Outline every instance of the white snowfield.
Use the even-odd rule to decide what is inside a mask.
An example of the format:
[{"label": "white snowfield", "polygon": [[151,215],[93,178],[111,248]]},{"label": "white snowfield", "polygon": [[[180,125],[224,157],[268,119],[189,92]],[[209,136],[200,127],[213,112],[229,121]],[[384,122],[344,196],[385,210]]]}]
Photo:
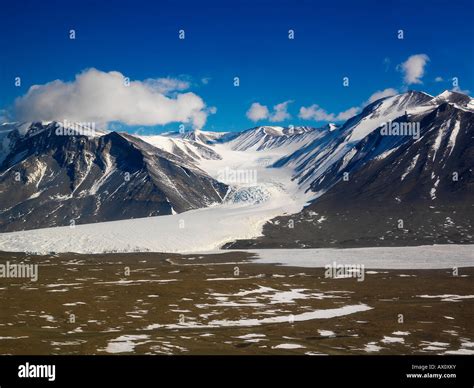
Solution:
[{"label": "white snowfield", "polygon": [[93,253],[114,252],[149,251],[160,252],[178,252],[182,253],[213,250],[219,248],[226,242],[242,238],[249,238],[259,235],[264,222],[280,214],[281,207],[272,203],[264,203],[257,205],[224,205],[195,210],[175,215],[164,216],[81,225],[73,227],[59,227],[0,234],[0,251],[25,251],[38,253],[61,252]]}]

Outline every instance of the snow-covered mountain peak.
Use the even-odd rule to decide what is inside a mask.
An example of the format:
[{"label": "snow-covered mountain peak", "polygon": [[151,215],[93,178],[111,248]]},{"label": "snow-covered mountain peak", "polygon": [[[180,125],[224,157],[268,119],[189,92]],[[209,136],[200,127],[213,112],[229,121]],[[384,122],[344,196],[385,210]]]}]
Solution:
[{"label": "snow-covered mountain peak", "polygon": [[439,105],[443,103],[450,103],[460,109],[465,109],[469,110],[474,111],[474,99],[467,95],[459,92],[446,90],[432,99],[431,104],[435,105]]},{"label": "snow-covered mountain peak", "polygon": [[176,137],[183,139],[201,143],[202,144],[211,144],[223,139],[224,138],[229,135],[229,132],[219,132],[207,131],[196,129],[191,131],[187,131],[183,133],[178,133],[166,134],[167,136]]},{"label": "snow-covered mountain peak", "polygon": [[239,133],[229,141],[232,149],[242,151],[250,149],[258,151],[273,148],[283,147],[292,144],[299,143],[308,141],[319,133],[315,128],[302,126],[294,127],[260,126]]},{"label": "snow-covered mountain peak", "polygon": [[408,92],[380,99],[366,106],[360,114],[348,120],[343,126],[344,131],[348,136],[348,141],[355,142],[362,139],[385,122],[392,121],[405,114],[410,113],[411,109],[417,108],[424,105],[428,102],[432,100],[432,96],[425,93],[410,90]]},{"label": "snow-covered mountain peak", "polygon": [[435,97],[436,99],[440,100],[444,100],[449,101],[460,96],[466,96],[465,94],[454,91],[448,90],[446,90],[444,91]]},{"label": "snow-covered mountain peak", "polygon": [[447,99],[455,93],[449,90],[444,90],[443,92],[436,96],[436,98],[441,99]]},{"label": "snow-covered mountain peak", "polygon": [[263,126],[259,128],[259,131],[263,132],[265,134],[272,136],[283,136],[285,135],[284,130],[284,128],[279,126]]},{"label": "snow-covered mountain peak", "polygon": [[371,103],[364,108],[362,113],[373,112],[377,111],[381,112],[386,115],[390,114],[393,111],[399,111],[424,104],[433,99],[433,96],[426,93],[413,90],[409,90],[406,92],[402,93],[391,96],[384,97]]},{"label": "snow-covered mountain peak", "polygon": [[6,133],[9,132],[16,132],[16,135],[20,137],[31,137],[48,130],[54,130],[57,135],[81,135],[89,137],[95,137],[102,136],[110,132],[104,129],[98,129],[94,123],[90,122],[91,123],[70,122],[66,120],[64,121],[48,121],[26,122],[17,122],[3,123],[0,127],[0,132]]}]

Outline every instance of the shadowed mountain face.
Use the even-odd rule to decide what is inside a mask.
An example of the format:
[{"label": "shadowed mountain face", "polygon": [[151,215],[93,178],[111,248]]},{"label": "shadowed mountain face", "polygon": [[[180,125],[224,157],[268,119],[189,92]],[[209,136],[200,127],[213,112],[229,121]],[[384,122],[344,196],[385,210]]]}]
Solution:
[{"label": "shadowed mountain face", "polygon": [[89,137],[78,134],[72,136],[56,135],[56,123],[44,125],[37,123],[28,128],[25,135],[21,135],[18,130],[9,131],[3,138],[4,144],[8,143],[9,153],[3,155],[0,171],[0,231],[8,231],[87,223],[172,214],[207,206],[213,203],[221,202],[227,190],[225,185],[214,180],[204,172],[180,157],[168,153],[131,136],[114,132],[98,137]]},{"label": "shadowed mountain face", "polygon": [[[445,102],[435,110],[424,115],[415,115],[395,121],[399,123],[406,122],[420,125],[420,140],[412,139],[395,145],[384,155],[372,156],[368,162],[360,165],[360,159],[353,159],[347,166],[347,170],[354,171],[347,181],[340,181],[318,201],[332,207],[340,205],[342,196],[349,202],[385,205],[405,203],[418,204],[427,202],[434,206],[449,203],[467,203],[474,191],[473,163],[474,159],[474,113],[460,110]],[[357,153],[368,157],[388,138],[376,130],[359,144]]]}]

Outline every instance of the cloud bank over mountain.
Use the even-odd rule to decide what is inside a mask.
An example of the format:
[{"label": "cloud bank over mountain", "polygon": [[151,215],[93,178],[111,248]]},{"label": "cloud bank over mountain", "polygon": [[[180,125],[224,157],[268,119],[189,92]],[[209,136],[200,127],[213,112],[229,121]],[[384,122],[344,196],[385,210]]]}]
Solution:
[{"label": "cloud bank over mountain", "polygon": [[208,108],[201,97],[192,92],[185,92],[189,87],[189,83],[183,80],[170,78],[163,78],[132,81],[118,71],[105,72],[92,68],[79,73],[72,82],[65,82],[61,80],[55,80],[42,85],[33,85],[25,95],[16,99],[14,107],[15,118],[22,121],[44,121],[61,120],[93,122],[104,124],[115,121],[119,121],[129,125],[163,125],[175,122],[187,123],[196,128],[202,128],[206,122],[208,115],[216,111],[214,107]]}]

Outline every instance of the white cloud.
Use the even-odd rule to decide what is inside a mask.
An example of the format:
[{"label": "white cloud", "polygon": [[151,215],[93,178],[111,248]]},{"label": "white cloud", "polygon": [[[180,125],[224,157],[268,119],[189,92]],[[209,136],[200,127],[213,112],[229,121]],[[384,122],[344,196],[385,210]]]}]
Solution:
[{"label": "white cloud", "polygon": [[404,82],[409,85],[410,84],[422,84],[421,78],[423,77],[425,70],[425,66],[430,59],[426,54],[417,54],[409,57],[405,62],[401,63],[398,67],[399,70],[404,73]]},{"label": "white cloud", "polygon": [[351,107],[345,111],[338,113],[335,121],[345,121],[359,113],[360,109],[359,107]]},{"label": "white cloud", "polygon": [[249,109],[246,113],[247,118],[254,122],[267,119],[272,122],[280,122],[290,118],[291,116],[288,111],[288,105],[293,101],[290,100],[277,104],[274,106],[272,111],[269,110],[268,106],[256,102],[251,105]]},{"label": "white cloud", "polygon": [[[124,75],[117,71],[103,72],[96,69],[89,69],[75,76],[75,81],[69,82],[57,80],[41,85],[33,85],[26,94],[15,101],[15,111],[17,119],[27,121],[44,121],[58,120],[79,121],[90,121],[102,124],[118,121],[128,125],[163,125],[173,122],[188,123],[197,128],[204,126],[208,115],[216,110],[207,107],[201,97],[191,92],[178,93],[190,87],[187,81],[169,78],[149,79],[142,81],[132,81],[126,86]],[[166,94],[174,92],[172,97]]]},{"label": "white cloud", "polygon": [[439,76],[435,78],[435,82],[442,82],[445,80],[440,76]]},{"label": "white cloud", "polygon": [[316,104],[312,104],[314,105],[307,107],[302,106],[300,109],[299,113],[299,117],[306,120],[325,121],[334,121],[335,117],[335,115],[331,113],[329,113],[320,107]]},{"label": "white cloud", "polygon": [[4,109],[0,109],[0,123],[2,123],[10,121],[9,113],[8,111]]},{"label": "white cloud", "polygon": [[293,101],[286,101],[281,103],[274,106],[273,111],[269,118],[271,122],[280,122],[290,118],[292,116],[288,113],[287,108],[288,110],[288,104],[292,102]]},{"label": "white cloud", "polygon": [[386,89],[374,92],[369,98],[365,104],[363,105],[366,105],[371,103],[379,99],[386,97],[392,96],[398,94],[398,92],[396,89],[392,88],[386,88]]},{"label": "white cloud", "polygon": [[255,102],[250,107],[246,114],[247,118],[251,119],[250,120],[255,122],[260,120],[267,119],[269,116],[269,112],[268,107],[260,104],[261,103]]},{"label": "white cloud", "polygon": [[308,107],[300,107],[299,117],[306,120],[325,121],[344,121],[354,116],[359,112],[360,108],[356,107],[352,107],[344,111],[337,114],[329,113],[325,110],[316,104],[314,104]]},{"label": "white cloud", "polygon": [[168,78],[148,79],[143,82],[152,89],[160,93],[165,94],[172,92],[178,91],[182,91],[190,88],[190,83],[185,80],[167,77]]}]

